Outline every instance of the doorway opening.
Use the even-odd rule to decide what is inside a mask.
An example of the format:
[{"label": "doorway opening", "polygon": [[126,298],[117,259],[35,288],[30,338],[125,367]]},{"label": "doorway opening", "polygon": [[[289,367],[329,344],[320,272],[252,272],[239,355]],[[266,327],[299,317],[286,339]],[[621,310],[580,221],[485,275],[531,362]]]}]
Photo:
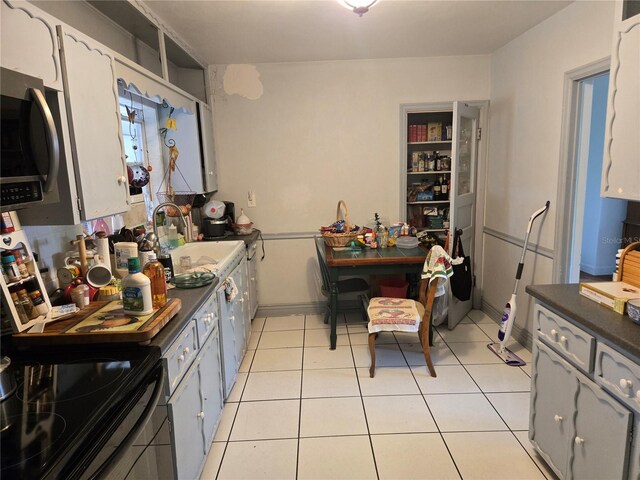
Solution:
[{"label": "doorway opening", "polygon": [[578,78],[572,79],[572,113],[569,118],[570,146],[567,157],[567,171],[574,174],[559,180],[566,182],[564,186],[567,201],[564,207],[564,226],[560,226],[560,230],[566,240],[559,245],[566,247],[564,255],[560,252],[560,260],[566,260],[559,279],[560,283],[577,283],[583,281],[610,281],[616,268],[616,254],[621,245],[624,221],[627,211],[627,201],[601,197],[600,192],[604,149],[609,71],[605,70]]}]

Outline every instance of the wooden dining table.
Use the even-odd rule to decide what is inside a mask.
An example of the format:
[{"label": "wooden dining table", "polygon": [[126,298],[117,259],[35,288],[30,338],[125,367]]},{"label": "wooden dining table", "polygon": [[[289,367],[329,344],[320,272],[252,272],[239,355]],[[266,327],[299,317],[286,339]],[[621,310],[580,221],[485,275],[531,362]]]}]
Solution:
[{"label": "wooden dining table", "polygon": [[422,269],[428,252],[427,248],[421,245],[414,248],[404,248],[394,247],[371,249],[339,249],[325,245],[325,256],[330,278],[330,325],[331,329],[330,336],[330,349],[335,349],[337,338],[336,330],[337,324],[337,302],[338,294],[337,283],[340,277],[351,276],[401,274],[409,274],[410,294],[415,294]]}]

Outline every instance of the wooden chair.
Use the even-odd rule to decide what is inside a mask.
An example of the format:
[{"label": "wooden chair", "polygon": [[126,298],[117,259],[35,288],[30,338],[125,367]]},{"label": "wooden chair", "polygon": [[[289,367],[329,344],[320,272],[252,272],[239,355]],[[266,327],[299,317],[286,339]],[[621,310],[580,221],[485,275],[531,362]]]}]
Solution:
[{"label": "wooden chair", "polygon": [[[328,268],[325,256],[325,246],[323,238],[315,237],[315,244],[318,261],[322,279],[322,284],[321,291],[324,296],[329,298],[331,290],[331,282]],[[358,292],[363,294],[369,291],[370,287],[367,281],[362,278],[350,278],[348,279],[338,280],[337,284],[338,294],[356,293]],[[329,302],[327,302],[327,310],[325,314],[324,323],[328,323],[330,311]],[[363,304],[362,299],[363,295],[359,295],[360,299],[359,304]]]},{"label": "wooden chair", "polygon": [[[417,333],[421,344],[428,369],[432,377],[437,377],[430,354],[429,337],[432,310],[437,286],[437,281],[430,282],[426,279],[422,279],[419,288],[419,300],[414,302],[419,316],[421,320],[415,327]],[[370,377],[373,378],[375,374],[375,340],[378,333],[374,332],[369,334],[368,340],[371,358]]]},{"label": "wooden chair", "polygon": [[618,275],[618,280],[635,286],[640,288],[640,242],[634,242],[625,248],[621,255],[619,264]]}]

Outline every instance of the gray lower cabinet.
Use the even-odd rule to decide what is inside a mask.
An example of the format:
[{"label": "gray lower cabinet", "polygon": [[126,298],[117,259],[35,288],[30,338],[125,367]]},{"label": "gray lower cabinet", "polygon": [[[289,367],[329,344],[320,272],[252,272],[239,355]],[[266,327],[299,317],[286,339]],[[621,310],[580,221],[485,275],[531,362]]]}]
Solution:
[{"label": "gray lower cabinet", "polygon": [[222,400],[220,390],[219,374],[213,370],[219,371],[218,342],[217,334],[213,333],[207,340],[201,349],[201,353],[189,370],[178,388],[169,401],[169,418],[172,430],[172,444],[175,461],[176,478],[181,479],[198,478],[210,447],[222,407]]},{"label": "gray lower cabinet", "polygon": [[[595,372],[604,357],[601,353],[602,347],[609,353],[609,348],[599,343],[597,336],[589,343],[557,342],[546,328],[552,318],[555,331],[574,331],[580,337],[589,337],[588,332],[575,331],[580,328],[541,305],[536,305],[534,312],[534,323],[537,335],[533,350],[531,403],[529,437],[533,446],[559,477],[565,479],[638,479],[640,469],[638,465],[639,449],[637,440],[632,444],[634,425],[638,427],[640,412],[635,413],[616,397],[601,387],[603,379],[594,373],[593,362],[584,360],[597,357]],[[584,375],[581,371],[588,366]]]}]

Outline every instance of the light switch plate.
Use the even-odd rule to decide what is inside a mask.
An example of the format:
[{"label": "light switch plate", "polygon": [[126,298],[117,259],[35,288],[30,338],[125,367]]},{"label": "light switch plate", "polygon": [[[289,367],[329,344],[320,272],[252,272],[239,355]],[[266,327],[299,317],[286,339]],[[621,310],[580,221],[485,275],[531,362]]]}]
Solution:
[{"label": "light switch plate", "polygon": [[255,192],[250,190],[249,192],[248,190],[248,207],[256,207],[256,197]]}]

